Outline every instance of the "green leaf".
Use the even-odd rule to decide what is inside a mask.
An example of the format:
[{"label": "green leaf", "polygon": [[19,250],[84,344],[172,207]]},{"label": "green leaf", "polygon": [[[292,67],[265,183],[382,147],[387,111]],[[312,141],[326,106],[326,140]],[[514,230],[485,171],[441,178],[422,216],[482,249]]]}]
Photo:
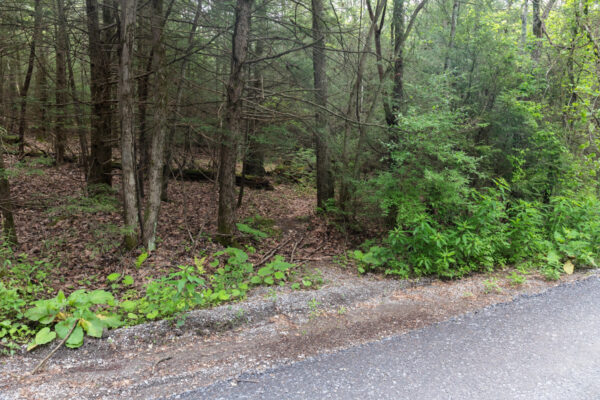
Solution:
[{"label": "green leaf", "polygon": [[48,315],[48,308],[40,305],[36,305],[35,307],[28,310],[24,314],[27,319],[34,321],[38,321],[42,318]]},{"label": "green leaf", "polygon": [[218,296],[219,300],[220,300],[224,301],[229,300],[230,296],[225,290],[221,290],[220,292],[219,290]]},{"label": "green leaf", "polygon": [[261,284],[262,283],[262,279],[258,276],[253,276],[250,280],[251,283],[257,285]]},{"label": "green leaf", "polygon": [[273,277],[269,276],[264,278],[264,282],[269,285],[271,285],[275,282],[274,281]]},{"label": "green leaf", "polygon": [[285,274],[284,273],[280,271],[276,271],[274,274],[275,279],[283,280],[285,278]]},{"label": "green leaf", "polygon": [[81,346],[83,344],[84,334],[82,327],[78,325],[73,331],[69,337],[66,342],[66,346],[70,348],[77,348]]},{"label": "green leaf", "polygon": [[76,320],[75,318],[70,318],[68,319],[60,322],[55,325],[54,329],[60,339],[64,339],[70,330],[73,325],[75,324]]},{"label": "green leaf", "polygon": [[118,316],[113,314],[107,314],[99,313],[94,316],[100,320],[101,320],[104,325],[105,326],[109,328],[115,328],[119,327],[123,324],[122,323]]},{"label": "green leaf", "polygon": [[104,328],[102,323],[98,320],[91,320],[81,319],[80,322],[81,327],[82,327],[89,336],[98,338],[102,337],[103,329]]},{"label": "green leaf", "polygon": [[123,278],[122,283],[125,285],[129,286],[133,285],[134,281],[133,277],[129,275],[127,275]]},{"label": "green leaf", "polygon": [[268,266],[267,266],[260,268],[257,273],[260,276],[264,277],[273,274],[273,268]]},{"label": "green leaf", "polygon": [[93,290],[89,295],[89,301],[94,304],[105,304],[110,305],[114,304],[114,296],[109,292],[102,290]]},{"label": "green leaf", "polygon": [[42,345],[48,343],[52,341],[56,338],[56,332],[52,331],[51,331],[49,327],[44,327],[46,328],[43,328],[36,334],[35,339],[35,344],[38,345]]},{"label": "green leaf", "polygon": [[137,302],[135,301],[130,300],[126,300],[122,302],[121,301],[120,306],[124,311],[129,312],[133,312],[137,307]]},{"label": "green leaf", "polygon": [[110,282],[112,282],[116,281],[120,278],[121,274],[119,273],[112,273],[107,276],[107,280]]}]

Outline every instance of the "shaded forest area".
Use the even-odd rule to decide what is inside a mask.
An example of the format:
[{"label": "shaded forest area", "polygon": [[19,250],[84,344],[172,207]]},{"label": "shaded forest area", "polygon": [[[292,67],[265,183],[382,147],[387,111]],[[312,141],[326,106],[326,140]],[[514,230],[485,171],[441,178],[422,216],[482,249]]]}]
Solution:
[{"label": "shaded forest area", "polygon": [[72,348],[82,345],[85,335],[99,337],[105,329],[168,317],[182,324],[187,310],[243,299],[253,287],[278,285],[310,290],[323,282],[321,267],[336,264],[352,271],[410,278],[429,275],[450,279],[512,265],[516,282],[534,270],[554,280],[576,268],[595,267],[600,255],[600,3],[596,0],[473,0],[13,0],[0,3],[0,171],[0,199],[3,228],[0,275],[0,344],[7,353],[28,342],[30,349],[59,338]]}]

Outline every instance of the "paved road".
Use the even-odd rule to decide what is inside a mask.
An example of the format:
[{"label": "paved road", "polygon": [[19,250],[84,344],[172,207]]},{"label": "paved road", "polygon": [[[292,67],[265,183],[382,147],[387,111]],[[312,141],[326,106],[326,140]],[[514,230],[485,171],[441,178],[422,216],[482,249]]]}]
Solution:
[{"label": "paved road", "polygon": [[240,382],[234,387],[230,381],[221,382],[180,395],[174,398],[189,399],[408,399],[414,400],[453,399],[545,399],[575,400],[580,399],[600,399],[600,278],[593,277],[575,284],[560,286],[540,295],[520,298],[513,302],[492,307],[473,314],[460,317],[403,335],[277,368],[262,374],[248,374],[239,378],[253,382]]}]

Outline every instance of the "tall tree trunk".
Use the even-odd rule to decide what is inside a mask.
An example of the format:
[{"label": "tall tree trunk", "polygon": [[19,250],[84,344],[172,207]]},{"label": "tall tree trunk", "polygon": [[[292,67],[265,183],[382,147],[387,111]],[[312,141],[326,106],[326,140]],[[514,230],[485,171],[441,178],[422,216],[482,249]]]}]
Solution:
[{"label": "tall tree trunk", "polygon": [[456,28],[460,3],[459,0],[454,0],[452,12],[451,21],[449,40],[448,47],[444,63],[444,72],[448,69],[450,62],[451,53],[454,45],[454,41],[456,32]]},{"label": "tall tree trunk", "polygon": [[237,0],[237,5],[235,11],[235,23],[232,41],[232,54],[229,81],[227,87],[226,118],[226,129],[222,135],[219,160],[220,160],[218,181],[219,185],[218,231],[222,243],[231,243],[235,229],[235,209],[236,205],[235,192],[235,172],[238,147],[242,130],[242,98],[244,86],[244,64],[247,58],[252,0]]},{"label": "tall tree trunk", "polygon": [[137,0],[121,0],[122,13],[121,18],[121,49],[119,83],[119,103],[121,134],[122,182],[124,209],[124,216],[126,232],[124,236],[125,247],[130,250],[137,246],[139,237],[139,215],[137,190],[136,167],[134,147],[135,143],[135,123],[134,112],[135,102],[133,86],[134,82],[132,63],[136,20]]},{"label": "tall tree trunk", "polygon": [[198,1],[192,25],[189,32],[187,46],[185,50],[184,56],[181,62],[177,87],[173,117],[170,126],[170,130],[167,141],[167,145],[165,161],[165,165],[163,171],[163,187],[161,193],[161,197],[162,201],[168,201],[168,186],[170,170],[170,166],[172,158],[172,150],[176,133],[177,122],[181,113],[181,106],[183,94],[183,89],[186,79],[186,75],[190,52],[192,51],[193,45],[193,41],[198,25],[200,14],[202,10],[202,1],[198,0]]},{"label": "tall tree trunk", "polygon": [[[111,171],[112,151],[111,146],[112,128],[110,98],[110,49],[106,48],[106,44],[103,39],[107,36],[102,34],[99,22],[99,6],[97,0],[86,0],[86,8],[89,42],[90,64],[90,87],[92,107],[91,124],[91,144],[89,172],[87,183],[90,188],[100,184],[111,185],[112,181]],[[106,5],[103,8],[103,19],[107,21],[109,12]]]},{"label": "tall tree trunk", "polygon": [[36,90],[35,97],[37,98],[37,102],[34,113],[38,116],[38,121],[36,129],[36,134],[38,137],[46,139],[48,131],[47,127],[49,126],[48,119],[48,92],[47,69],[46,67],[48,58],[46,49],[42,48],[40,52],[35,52],[40,54],[36,57],[38,60],[38,66],[36,74]]},{"label": "tall tree trunk", "polygon": [[[247,137],[243,169],[243,175],[264,176],[266,172],[264,166],[264,146],[257,137],[260,126],[260,121],[256,116],[260,114],[260,105],[264,98],[263,82],[264,83],[263,67],[257,63],[251,66],[252,76],[252,82],[251,97],[254,104],[253,113],[255,116],[249,123],[249,131]],[[256,30],[261,35],[268,36],[266,20],[267,20],[267,2],[262,0],[256,11],[257,19]],[[254,55],[255,58],[259,59],[263,57],[265,52],[265,46],[264,39],[261,38],[256,41]]]},{"label": "tall tree trunk", "polygon": [[80,164],[83,170],[86,181],[89,174],[89,157],[87,131],[86,127],[85,127],[81,118],[82,112],[81,106],[77,92],[73,68],[73,63],[71,58],[69,37],[66,34],[65,39],[67,49],[66,53],[67,59],[69,86],[71,97],[74,103],[75,115],[74,119],[78,136],[80,148]]},{"label": "tall tree trunk", "polygon": [[55,94],[56,104],[56,119],[54,141],[55,160],[57,165],[64,163],[65,149],[66,107],[67,97],[66,53],[67,49],[66,36],[66,18],[64,8],[64,0],[56,0],[58,21],[57,37],[56,42],[56,90]]},{"label": "tall tree trunk", "polygon": [[393,32],[394,54],[394,78],[392,106],[394,117],[394,124],[396,123],[397,115],[403,109],[404,95],[404,61],[405,23],[405,0],[394,0],[394,5],[392,25]]},{"label": "tall tree trunk", "polygon": [[10,191],[10,187],[5,167],[4,158],[4,144],[0,142],[0,209],[3,219],[2,228],[3,226],[3,233],[5,241],[14,245],[18,243],[13,213],[13,205]]},{"label": "tall tree trunk", "polygon": [[148,177],[148,199],[144,218],[143,241],[147,251],[153,251],[156,246],[156,232],[161,202],[161,196],[165,150],[165,145],[167,130],[168,98],[167,73],[165,63],[165,51],[163,33],[164,20],[163,9],[163,0],[152,0],[153,15],[152,20],[152,64],[154,69],[152,94],[153,116],[152,136],[150,153]]},{"label": "tall tree trunk", "polygon": [[521,9],[521,29],[520,44],[522,53],[525,49],[527,41],[527,29],[528,7],[528,1],[530,0],[523,0],[523,3]]},{"label": "tall tree trunk", "polygon": [[334,197],[334,186],[333,175],[331,169],[331,164],[329,147],[330,135],[329,124],[325,110],[327,106],[328,96],[328,88],[326,72],[326,56],[325,52],[326,34],[324,19],[323,0],[312,0],[312,29],[313,39],[317,42],[313,47],[313,68],[316,109],[315,112],[315,136],[314,134],[317,163],[317,207],[323,207],[327,200]]},{"label": "tall tree trunk", "polygon": [[536,39],[532,55],[533,59],[538,61],[541,54],[541,47],[542,43],[541,41],[543,33],[542,30],[542,20],[540,16],[540,0],[532,0],[533,15],[532,22],[532,30],[533,34]]},{"label": "tall tree trunk", "polygon": [[23,86],[22,85],[20,94],[21,100],[21,105],[19,117],[18,133],[19,139],[19,153],[23,155],[24,151],[25,140],[24,137],[25,133],[27,102],[27,96],[30,85],[34,67],[36,47],[40,34],[42,13],[40,0],[35,0],[34,17],[34,29],[30,45],[30,50],[27,69]]}]

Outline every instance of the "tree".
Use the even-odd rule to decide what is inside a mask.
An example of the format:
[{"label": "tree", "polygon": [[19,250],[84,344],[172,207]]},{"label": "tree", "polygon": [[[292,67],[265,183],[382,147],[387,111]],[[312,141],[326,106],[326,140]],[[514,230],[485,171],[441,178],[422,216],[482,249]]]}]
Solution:
[{"label": "tree", "polygon": [[38,43],[41,29],[42,9],[42,5],[40,0],[35,0],[34,17],[34,26],[30,46],[29,56],[25,78],[25,80],[21,88],[20,96],[21,98],[21,103],[18,128],[19,146],[19,153],[24,154],[26,121],[27,97],[33,72],[36,54],[36,47]]},{"label": "tree", "polygon": [[163,0],[152,0],[152,64],[154,68],[152,93],[153,113],[153,120],[151,145],[148,176],[148,184],[149,190],[146,208],[144,216],[143,242],[147,251],[153,251],[156,246],[156,232],[161,202],[161,196],[164,162],[165,164],[165,147],[167,131],[168,96],[167,75],[163,29],[164,25]]},{"label": "tree", "polygon": [[100,12],[98,0],[86,0],[86,9],[90,66],[90,87],[92,107],[91,124],[91,142],[89,166],[87,173],[87,185],[94,190],[96,186],[102,184],[110,186],[112,182],[111,168],[112,154],[111,140],[112,136],[112,111],[110,103],[111,84],[110,80],[111,76],[110,67],[112,49],[108,41],[110,30],[107,25],[113,20],[109,5],[104,1],[102,9],[102,14],[104,25],[101,30],[99,19]]},{"label": "tree", "polygon": [[67,49],[67,44],[66,19],[63,0],[56,0],[56,5],[58,21],[57,26],[56,51],[56,88],[55,92],[56,106],[56,119],[54,139],[55,162],[60,165],[64,162],[65,150],[65,139],[66,117],[65,112],[67,100],[67,82],[66,67],[67,59],[66,55]]},{"label": "tree", "polygon": [[121,136],[122,182],[122,187],[124,207],[125,233],[124,241],[126,249],[132,249],[137,246],[139,237],[139,212],[135,153],[134,149],[135,141],[135,125],[134,110],[135,106],[134,89],[134,80],[132,64],[137,6],[137,0],[121,0],[121,49],[119,83],[119,108],[120,114]]},{"label": "tree", "polygon": [[238,148],[242,131],[242,112],[243,92],[245,81],[245,70],[244,65],[247,57],[252,0],[237,0],[235,11],[235,21],[232,39],[232,50],[229,80],[227,87],[226,114],[226,128],[222,134],[219,155],[219,173],[218,177],[219,189],[218,219],[217,223],[220,240],[225,243],[231,243],[235,229],[235,209],[236,205],[235,190],[235,171]]},{"label": "tree", "polygon": [[316,108],[315,113],[315,132],[314,137],[316,153],[317,185],[317,205],[322,208],[327,200],[334,197],[334,182],[331,169],[331,164],[329,146],[330,134],[328,120],[326,113],[328,95],[327,88],[327,67],[325,50],[326,34],[324,20],[324,10],[322,0],[312,0],[312,35],[316,43],[313,47],[313,70]]}]

